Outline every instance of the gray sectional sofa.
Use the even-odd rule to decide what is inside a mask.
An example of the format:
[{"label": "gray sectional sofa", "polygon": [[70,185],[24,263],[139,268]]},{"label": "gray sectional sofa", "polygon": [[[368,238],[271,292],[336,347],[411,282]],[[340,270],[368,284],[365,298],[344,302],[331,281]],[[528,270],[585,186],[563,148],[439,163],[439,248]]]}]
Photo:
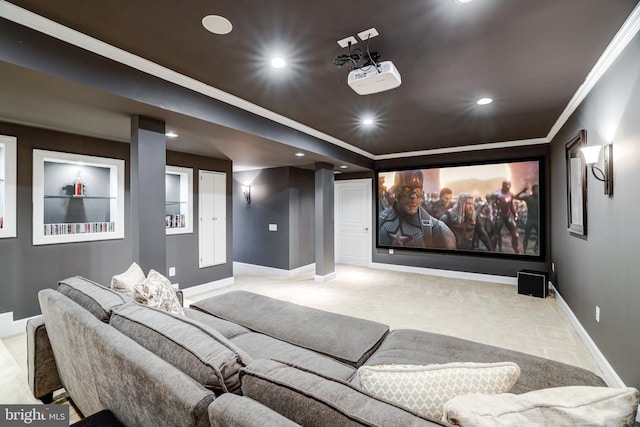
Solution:
[{"label": "gray sectional sofa", "polygon": [[520,376],[511,393],[520,393],[544,388],[574,385],[606,386],[602,379],[586,370],[526,354],[441,335],[413,330],[393,330],[380,323],[318,310],[244,291],[234,291],[200,301],[185,309],[185,317],[170,314],[135,303],[125,296],[84,278],[72,277],[59,282],[57,290],[45,289],[38,294],[43,315],[28,322],[29,382],[36,398],[48,398],[54,390],[64,387],[84,417],[107,408],[126,426],[278,426],[298,425],[317,426],[415,426],[448,425],[441,421],[429,419],[364,392],[358,384],[356,372],[359,367],[393,363],[421,365],[454,362],[514,362],[520,366]]}]

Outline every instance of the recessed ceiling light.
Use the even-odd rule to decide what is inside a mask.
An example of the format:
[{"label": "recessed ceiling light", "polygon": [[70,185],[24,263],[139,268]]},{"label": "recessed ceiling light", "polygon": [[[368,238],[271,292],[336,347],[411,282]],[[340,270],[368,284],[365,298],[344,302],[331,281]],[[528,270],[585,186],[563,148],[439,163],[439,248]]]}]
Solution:
[{"label": "recessed ceiling light", "polygon": [[279,56],[275,56],[277,57],[272,58],[271,63],[272,66],[277,69],[283,68],[287,66],[285,59]]},{"label": "recessed ceiling light", "polygon": [[486,97],[479,99],[477,102],[478,105],[485,105],[489,104],[493,102],[493,99],[491,98]]},{"label": "recessed ceiling light", "polygon": [[168,131],[170,132],[166,132],[165,136],[171,138],[175,138],[179,136],[178,134],[172,131]]},{"label": "recessed ceiling light", "polygon": [[215,34],[222,35],[230,33],[232,31],[233,27],[230,21],[226,18],[221,16],[215,15],[207,15],[202,20],[202,24],[204,28],[211,32]]},{"label": "recessed ceiling light", "polygon": [[363,125],[370,126],[374,124],[374,119],[370,117],[367,117],[363,119],[362,122]]},{"label": "recessed ceiling light", "polygon": [[346,165],[341,165],[340,167],[341,169],[345,169],[349,167]]},{"label": "recessed ceiling light", "polygon": [[471,2],[473,0],[456,0],[456,2],[462,4]]},{"label": "recessed ceiling light", "polygon": [[305,154],[301,152],[298,152],[294,154],[296,155],[294,156],[301,157],[305,156]]}]

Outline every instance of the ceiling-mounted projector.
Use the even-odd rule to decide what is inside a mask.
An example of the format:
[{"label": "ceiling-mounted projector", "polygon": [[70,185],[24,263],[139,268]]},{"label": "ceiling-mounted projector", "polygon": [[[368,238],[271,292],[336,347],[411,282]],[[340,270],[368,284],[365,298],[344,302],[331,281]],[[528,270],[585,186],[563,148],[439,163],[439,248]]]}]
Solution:
[{"label": "ceiling-mounted projector", "polygon": [[397,69],[391,61],[384,61],[377,64],[377,68],[373,65],[356,69],[350,72],[348,76],[348,84],[354,91],[360,95],[366,95],[380,92],[392,89],[401,85],[401,77]]}]

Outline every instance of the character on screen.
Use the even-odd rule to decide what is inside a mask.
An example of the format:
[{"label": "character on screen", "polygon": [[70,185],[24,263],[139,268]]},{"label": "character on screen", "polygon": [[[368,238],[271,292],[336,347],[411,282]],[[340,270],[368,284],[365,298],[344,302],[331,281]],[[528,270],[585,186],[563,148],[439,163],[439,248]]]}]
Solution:
[{"label": "character on screen", "polygon": [[[531,188],[531,195],[523,195],[528,189],[526,186],[522,191],[515,195],[516,199],[524,201],[527,207],[526,212],[527,212],[523,245],[523,251],[526,255],[529,239],[534,228],[537,236],[539,232],[538,225],[539,195],[539,186],[534,184]],[[538,254],[539,247],[538,242],[539,238],[536,237],[534,252]]]},{"label": "character on screen", "polygon": [[518,218],[513,204],[514,196],[510,191],[511,181],[503,181],[501,190],[496,191],[489,196],[488,201],[491,202],[495,216],[494,225],[495,236],[497,240],[497,249],[502,252],[502,225],[506,227],[511,237],[511,241],[513,252],[517,254],[521,254],[516,225]]},{"label": "character on screen", "polygon": [[476,240],[486,237],[485,244],[487,244],[488,236],[483,228],[482,222],[478,220],[478,217],[475,211],[474,200],[472,195],[461,192],[454,207],[450,209],[440,218],[451,230],[455,236],[457,249],[464,250],[473,250]]},{"label": "character on screen", "polygon": [[433,200],[428,203],[426,209],[429,214],[436,218],[441,218],[452,206],[452,200],[453,194],[451,188],[443,187],[440,192],[439,199]]},{"label": "character on screen", "polygon": [[421,171],[417,170],[396,172],[392,191],[396,197],[392,207],[386,209],[379,215],[379,244],[387,246],[433,248],[448,249],[455,249],[455,237],[451,230],[442,222],[428,214],[426,210],[420,206],[424,195],[423,186],[423,176]]}]

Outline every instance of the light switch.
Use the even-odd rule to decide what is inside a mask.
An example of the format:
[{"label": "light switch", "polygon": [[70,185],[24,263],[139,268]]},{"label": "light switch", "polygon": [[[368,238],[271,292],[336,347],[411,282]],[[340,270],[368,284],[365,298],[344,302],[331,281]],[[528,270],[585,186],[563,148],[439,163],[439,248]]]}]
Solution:
[{"label": "light switch", "polygon": [[277,231],[277,224],[269,224],[269,231]]}]

